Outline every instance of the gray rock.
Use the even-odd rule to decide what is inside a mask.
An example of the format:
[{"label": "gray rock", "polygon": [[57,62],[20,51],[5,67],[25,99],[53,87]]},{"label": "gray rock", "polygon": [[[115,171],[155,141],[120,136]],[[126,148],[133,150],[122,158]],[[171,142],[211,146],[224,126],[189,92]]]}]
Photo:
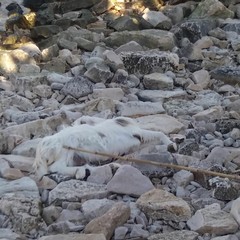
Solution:
[{"label": "gray rock", "polygon": [[61,222],[68,221],[75,224],[75,225],[79,225],[86,224],[86,220],[82,212],[78,210],[75,210],[63,209],[60,214],[56,221],[57,222]]},{"label": "gray rock", "polygon": [[49,225],[55,222],[56,222],[56,221],[60,215],[60,214],[62,210],[62,208],[61,207],[57,207],[52,205],[44,208],[43,207],[42,216],[47,225]]},{"label": "gray rock", "polygon": [[4,228],[0,228],[0,239],[13,240],[22,240],[24,237],[19,234],[18,234],[14,232],[10,229]]},{"label": "gray rock", "polygon": [[125,15],[126,16],[121,16],[110,22],[109,27],[110,27],[119,32],[122,31],[129,31],[140,30],[140,24],[135,22],[134,19],[132,17]]},{"label": "gray rock", "polygon": [[109,67],[105,64],[95,64],[88,68],[88,70],[84,73],[84,77],[85,76],[91,80],[91,81],[95,83],[102,82],[104,83],[109,80],[113,77],[113,73],[111,72]]},{"label": "gray rock", "polygon": [[158,189],[154,189],[141,195],[136,202],[138,207],[150,218],[150,217],[154,220],[160,220],[160,219],[177,222],[184,221],[186,221],[191,218],[192,213],[190,207],[187,202],[186,202],[180,198],[175,197],[174,195],[166,191]]},{"label": "gray rock", "polygon": [[149,236],[149,232],[146,230],[142,229],[142,225],[140,224],[135,224],[132,229],[129,236],[131,237],[129,238],[145,238]]},{"label": "gray rock", "polygon": [[231,182],[227,179],[222,179],[218,177],[214,177],[209,180],[209,185],[212,187],[213,191],[212,196],[217,199],[220,200],[225,201],[229,201],[233,200],[237,198],[239,194],[238,191]]},{"label": "gray rock", "polygon": [[211,108],[210,108],[206,110],[198,112],[197,114],[193,115],[193,119],[195,119],[197,121],[206,121],[204,122],[213,121],[219,119],[222,117],[224,112],[222,107],[220,106],[216,106]]},{"label": "gray rock", "polygon": [[[140,163],[142,164],[133,163],[133,166],[140,170],[143,174],[149,177],[152,177],[161,178],[165,176],[170,176],[172,175],[174,171],[171,169],[158,166],[150,165],[151,164],[146,164]],[[156,153],[142,154],[138,154],[136,158],[141,159],[145,159],[158,163],[166,163],[170,164],[174,162],[172,157],[170,153],[166,151],[164,152]]]},{"label": "gray rock", "polygon": [[137,95],[140,100],[143,101],[159,102],[160,100],[165,99],[178,98],[183,97],[187,94],[186,93],[184,90],[180,89],[174,89],[173,91],[163,90],[141,90],[137,92]]},{"label": "gray rock", "polygon": [[6,92],[1,91],[0,98],[0,111],[2,112],[7,109],[8,109],[13,106],[14,106],[20,109],[18,110],[25,111],[31,111],[35,108],[34,107],[33,103],[29,100],[16,94],[12,92]]},{"label": "gray rock", "polygon": [[223,30],[227,32],[231,31],[232,32],[236,32],[238,35],[240,32],[240,20],[236,19],[228,19],[225,21],[224,22]]},{"label": "gray rock", "polygon": [[74,97],[74,98],[78,98],[86,96],[89,94],[91,94],[93,90],[93,84],[87,79],[83,77],[80,77],[76,78],[67,82],[61,90],[61,94],[62,93],[65,95],[70,95]]},{"label": "gray rock", "polygon": [[115,72],[119,69],[123,69],[124,67],[124,65],[121,59],[114,51],[110,50],[105,50],[107,51],[103,52],[104,59],[106,64],[109,66],[111,70]]},{"label": "gray rock", "polygon": [[11,108],[4,111],[3,115],[6,120],[12,122],[16,122],[14,123],[20,124],[32,121],[39,119],[39,112],[28,112],[20,111],[16,108],[15,107],[11,107]]},{"label": "gray rock", "polygon": [[150,73],[152,74],[145,75],[143,79],[143,83],[146,89],[157,90],[162,89],[166,89],[170,90],[173,89],[173,79],[170,77],[164,74],[158,73]]},{"label": "gray rock", "polygon": [[174,47],[175,43],[174,37],[172,33],[163,30],[147,29],[148,30],[134,31],[129,31],[117,32],[111,33],[109,37],[105,38],[104,42],[110,47],[114,47],[114,46],[118,47],[130,41],[134,41],[141,45],[141,46],[145,46],[151,49],[159,48],[162,50],[170,50]]},{"label": "gray rock", "polygon": [[104,97],[119,101],[120,100],[124,97],[124,93],[122,89],[120,88],[108,88],[104,89],[93,89],[93,92],[92,97],[96,99],[98,98],[102,98]]},{"label": "gray rock", "polygon": [[128,231],[128,228],[123,226],[119,226],[121,227],[117,227],[115,230],[114,235],[114,240],[124,240]]},{"label": "gray rock", "polygon": [[11,181],[7,181],[3,179],[0,179],[1,183],[0,192],[1,196],[0,203],[0,211],[4,214],[8,216],[13,226],[14,231],[19,232],[25,233],[30,233],[34,229],[38,229],[44,226],[40,216],[40,198],[38,188],[36,184],[33,180],[28,177],[24,177],[17,180]]},{"label": "gray rock", "polygon": [[51,97],[53,93],[50,86],[46,85],[39,85],[35,87],[33,87],[33,93],[34,93],[40,97],[45,98],[49,98]]},{"label": "gray rock", "polygon": [[111,167],[108,165],[104,165],[106,166],[100,166],[94,169],[92,169],[90,175],[87,179],[88,182],[102,184],[106,184],[111,180],[112,176],[113,176]]},{"label": "gray rock", "polygon": [[48,38],[56,34],[57,34],[62,31],[62,28],[60,26],[54,25],[46,25],[42,26],[36,26],[32,29],[31,33],[31,37],[34,39],[40,38],[44,37],[42,38]]},{"label": "gray rock", "polygon": [[41,240],[106,240],[104,234],[78,234],[80,233],[72,234],[74,233],[71,233],[67,234],[58,234],[54,235],[44,236],[38,239]]},{"label": "gray rock", "polygon": [[49,204],[55,203],[56,204],[61,204],[61,202],[66,201],[73,201],[71,202],[81,201],[81,199],[102,198],[106,197],[107,195],[106,185],[92,183],[76,180],[68,180],[70,181],[61,182],[61,183],[57,185],[57,187],[50,191],[49,196]]},{"label": "gray rock", "polygon": [[160,11],[147,11],[143,16],[143,18],[153,26],[153,28],[155,28],[165,30],[170,30],[172,26],[172,23],[170,18],[166,16]]},{"label": "gray rock", "polygon": [[162,106],[162,102],[153,102],[155,103],[149,102],[132,101],[125,103],[121,103],[117,104],[117,110],[120,116],[127,116],[146,115],[163,113],[166,112]]},{"label": "gray rock", "polygon": [[220,1],[216,0],[205,0],[199,4],[190,16],[190,18],[194,18],[192,19],[199,18],[208,18],[210,17],[215,18],[219,18],[219,17],[223,19],[229,18],[233,18],[234,16],[234,12],[233,12],[224,6]]},{"label": "gray rock", "polygon": [[190,229],[199,233],[209,233],[219,235],[224,235],[234,233],[236,232],[238,228],[238,224],[237,223],[230,214],[222,210],[221,209],[219,204],[215,203],[204,208],[196,211],[196,212],[187,222],[187,224]]},{"label": "gray rock", "polygon": [[215,237],[210,240],[238,240],[238,237],[235,235],[224,235],[226,236]]},{"label": "gray rock", "polygon": [[227,84],[234,84],[234,85],[239,83],[240,69],[239,67],[229,66],[223,66],[215,69],[210,72],[211,77],[222,81]]},{"label": "gray rock", "polygon": [[175,231],[168,233],[166,233],[154,234],[149,237],[148,236],[148,240],[197,240],[198,238],[198,233],[197,233],[193,231],[183,230],[181,231]]},{"label": "gray rock", "polygon": [[127,52],[131,51],[132,52],[143,51],[143,47],[135,41],[129,41],[131,42],[127,42],[127,43],[120,46],[116,49],[115,48],[115,53],[118,54],[120,54],[122,52]]},{"label": "gray rock", "polygon": [[188,20],[183,22],[178,25],[175,25],[171,30],[179,41],[184,38],[188,38],[190,41],[190,42],[194,43],[198,40],[207,35],[209,31],[216,28],[217,27],[217,23],[216,20],[212,19],[190,19]]},{"label": "gray rock", "polygon": [[168,70],[173,71],[178,68],[179,64],[179,60],[178,56],[174,53],[162,52],[164,51],[150,50],[152,51],[142,52],[126,52],[121,53],[121,57],[125,67],[129,73],[138,74],[148,74],[156,72],[160,72],[160,73],[168,71]]},{"label": "gray rock", "polygon": [[150,180],[140,172],[140,171],[133,167],[128,165],[122,165],[117,171],[113,177],[109,182],[107,185],[107,189],[109,192],[113,192],[115,193],[131,195],[135,196],[139,196],[144,193],[154,188],[154,187]]},{"label": "gray rock", "polygon": [[184,125],[180,122],[177,119],[165,114],[157,114],[155,115],[139,117],[136,119],[140,126],[141,126],[145,129],[157,131],[161,131],[165,133],[166,134],[174,133],[178,133],[182,128],[183,130]]},{"label": "gray rock", "polygon": [[181,186],[186,187],[192,180],[193,182],[194,177],[192,173],[188,171],[184,170],[181,170],[179,171],[173,175],[173,178],[176,182],[178,186]]},{"label": "gray rock", "polygon": [[78,225],[78,226],[73,223],[69,221],[60,221],[62,222],[57,222],[50,225],[47,230],[48,234],[66,234],[72,232],[76,232],[81,231],[85,228],[84,227],[83,225]]},{"label": "gray rock", "polygon": [[87,220],[87,221],[91,221],[93,219],[101,216],[104,214],[113,206],[114,202],[114,201],[105,198],[103,199],[92,199],[85,201],[82,205],[81,209],[84,215]]}]

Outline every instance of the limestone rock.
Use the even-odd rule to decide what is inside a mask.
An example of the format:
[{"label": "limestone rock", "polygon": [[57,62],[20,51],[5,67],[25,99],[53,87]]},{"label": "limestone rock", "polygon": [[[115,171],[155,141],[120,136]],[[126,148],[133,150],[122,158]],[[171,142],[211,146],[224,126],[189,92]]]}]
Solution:
[{"label": "limestone rock", "polygon": [[158,90],[159,89],[166,89],[170,90],[173,89],[173,79],[171,77],[164,75],[166,74],[156,73],[150,73],[152,74],[145,75],[143,79],[143,83],[146,89]]},{"label": "limestone rock", "polygon": [[94,99],[95,97],[95,99],[104,97],[109,98],[115,100],[120,100],[124,97],[124,93],[122,89],[120,88],[107,88],[105,89],[93,89],[93,93],[92,95]]},{"label": "limestone rock", "polygon": [[162,100],[163,99],[171,99],[184,97],[186,94],[186,92],[184,90],[180,89],[174,89],[174,91],[162,90],[141,90],[137,92],[137,97],[138,95],[139,100],[144,101],[158,102]]},{"label": "limestone rock", "polygon": [[153,102],[155,103],[149,102],[132,101],[125,103],[121,103],[117,104],[117,109],[120,115],[123,116],[131,116],[146,115],[163,113],[165,112],[164,108],[162,106],[162,102]]},{"label": "limestone rock", "polygon": [[155,115],[139,117],[136,119],[139,124],[146,129],[150,130],[161,131],[165,133],[166,134],[174,133],[178,133],[182,128],[183,130],[184,125],[176,119],[168,115],[162,114],[157,114]]},{"label": "limestone rock", "polygon": [[154,189],[141,195],[139,199],[136,201],[137,205],[147,216],[153,218],[151,219],[157,220],[161,219],[173,221],[175,222],[186,221],[191,218],[192,213],[191,212],[190,206],[185,201],[180,198],[175,197],[173,194],[169,193],[166,191],[158,189]]},{"label": "limestone rock", "polygon": [[198,233],[197,233],[193,231],[184,230],[180,231],[175,231],[168,233],[153,234],[152,236],[148,237],[148,240],[197,240],[198,238]]},{"label": "limestone rock", "polygon": [[124,203],[118,202],[108,211],[103,215],[100,217],[94,219],[87,224],[84,230],[85,233],[96,233],[100,234],[100,233],[104,234],[107,240],[110,240],[114,232],[115,228],[124,224],[128,219],[130,215],[130,208],[126,205]]},{"label": "limestone rock", "polygon": [[197,211],[187,222],[187,224],[190,229],[199,233],[209,233],[219,235],[224,235],[236,232],[238,228],[238,224],[237,223],[230,214],[222,210],[221,211],[220,205],[216,203],[205,207],[205,208],[198,210]]},{"label": "limestone rock", "polygon": [[71,233],[69,234],[61,234],[45,236],[38,239],[40,240],[106,240],[104,234],[75,234]]},{"label": "limestone rock", "polygon": [[193,118],[197,121],[213,121],[217,119],[221,118],[221,117],[223,114],[223,108],[220,106],[216,106],[214,107],[213,107],[209,109],[202,111],[194,115],[193,114]]},{"label": "limestone rock", "polygon": [[40,213],[41,209],[40,208],[40,198],[38,188],[36,184],[33,180],[28,177],[24,177],[17,180],[12,181],[8,181],[0,179],[1,183],[0,192],[1,196],[0,203],[0,211],[9,217],[13,225],[13,229],[17,232],[30,233],[31,230],[43,227],[44,225],[41,220]]},{"label": "limestone rock", "polygon": [[133,167],[128,165],[122,165],[117,171],[113,177],[109,182],[107,185],[107,190],[111,192],[136,196],[139,196],[144,193],[154,188],[154,187],[150,180],[140,172],[140,171]]},{"label": "limestone rock", "polygon": [[61,182],[61,183],[57,185],[57,187],[50,191],[49,196],[49,203],[51,204],[53,203],[58,204],[64,201],[72,201],[74,202],[79,201],[82,199],[99,198],[103,198],[107,196],[107,192],[106,187],[105,185],[92,183],[76,180],[68,180],[70,181]]}]

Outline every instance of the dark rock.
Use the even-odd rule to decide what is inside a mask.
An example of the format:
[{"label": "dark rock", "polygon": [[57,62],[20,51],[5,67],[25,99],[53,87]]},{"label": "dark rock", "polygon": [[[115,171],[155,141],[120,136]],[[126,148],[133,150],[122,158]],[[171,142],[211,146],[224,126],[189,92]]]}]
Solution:
[{"label": "dark rock", "polygon": [[[145,175],[151,178],[154,177],[161,178],[165,176],[171,176],[174,174],[174,170],[169,168],[165,168],[157,166],[158,167],[148,164],[140,164],[134,163],[133,166],[137,168]],[[138,155],[138,159],[143,159],[141,160],[147,159],[154,162],[158,163],[166,163],[170,164],[174,163],[172,155],[168,152],[161,152],[163,153],[159,153],[143,154],[139,156]]]},{"label": "dark rock", "polygon": [[193,20],[188,20],[184,22],[174,26],[171,31],[172,32],[174,33],[178,41],[179,40],[180,41],[182,39],[186,37],[187,38],[193,43],[202,38],[202,37],[207,35],[209,31],[217,27],[217,21],[212,19],[191,19]]},{"label": "dark rock", "polygon": [[51,24],[54,19],[55,19],[54,14],[55,14],[54,10],[54,6],[52,4],[48,4],[47,7],[42,8],[37,12],[36,23],[38,25],[44,25]]},{"label": "dark rock", "polygon": [[46,25],[42,26],[38,26],[34,27],[31,31],[31,37],[34,39],[38,39],[38,40],[42,38],[48,38],[62,31],[62,28],[60,26],[54,25]]},{"label": "dark rock", "polygon": [[65,13],[76,10],[84,9],[89,8],[96,4],[100,2],[100,0],[93,0],[83,1],[75,0],[72,0],[68,1],[62,2],[58,5],[60,5],[58,8],[61,13]]},{"label": "dark rock", "polygon": [[217,68],[211,71],[210,73],[211,77],[217,79],[215,80],[220,80],[227,84],[239,84],[240,80],[240,67],[228,66],[223,66],[218,68]]},{"label": "dark rock", "polygon": [[15,2],[13,2],[6,6],[6,10],[10,11],[9,12],[8,15],[15,14],[15,13],[19,14],[23,14],[23,11],[19,4],[18,4]]},{"label": "dark rock", "polygon": [[152,50],[153,51],[143,52],[138,52],[134,53],[130,52],[122,53],[121,56],[123,62],[125,67],[130,74],[140,73],[141,74],[147,74],[155,72],[161,72],[161,73],[171,70],[169,71],[174,71],[178,66],[179,60],[177,55],[173,53],[169,53],[160,51]]},{"label": "dark rock", "polygon": [[[144,20],[145,19],[139,17],[139,19],[134,18],[129,16],[122,16],[112,21],[108,26],[111,28],[112,28],[117,31],[124,31],[126,30],[131,31],[144,29],[143,25],[146,27],[144,28],[149,28],[152,26]],[[144,24],[141,24],[141,22],[144,22]]]},{"label": "dark rock", "polygon": [[229,133],[234,128],[240,128],[240,120],[232,119],[220,119],[216,121],[216,131],[218,131],[222,133],[223,134]]},{"label": "dark rock", "polygon": [[213,197],[219,200],[226,201],[230,201],[236,199],[239,195],[239,194],[238,190],[234,187],[231,181],[225,178],[226,179],[223,179],[219,177],[216,177],[209,180],[210,187],[211,186],[213,189],[213,194],[212,192]]},{"label": "dark rock", "polygon": [[191,139],[186,139],[181,145],[180,143],[179,150],[179,154],[181,154],[191,156],[193,151],[197,151],[199,150],[199,146],[195,140]]},{"label": "dark rock", "polygon": [[23,6],[27,8],[29,8],[33,11],[37,12],[41,6],[41,5],[45,3],[45,0],[23,0]]},{"label": "dark rock", "polygon": [[85,96],[92,93],[93,91],[93,85],[89,80],[84,77],[79,77],[72,80],[71,80],[65,84],[61,91],[62,94],[66,95],[70,95],[76,98],[84,97]]}]

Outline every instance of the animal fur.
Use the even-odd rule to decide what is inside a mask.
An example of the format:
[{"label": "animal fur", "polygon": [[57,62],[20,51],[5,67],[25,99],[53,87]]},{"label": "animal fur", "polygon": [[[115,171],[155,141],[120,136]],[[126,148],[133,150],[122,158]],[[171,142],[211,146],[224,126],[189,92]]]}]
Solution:
[{"label": "animal fur", "polygon": [[134,151],[144,144],[155,142],[158,144],[163,144],[176,150],[176,144],[171,141],[164,133],[142,129],[137,124],[134,120],[124,117],[118,117],[114,119],[104,119],[84,116],[74,122],[73,126],[66,128],[51,136],[44,137],[36,148],[36,156],[33,167],[36,173],[39,178],[50,172],[56,172],[78,178],[85,178],[85,169],[90,169],[90,165],[82,166],[75,166],[74,157],[77,154],[79,158],[83,159],[88,163],[98,162],[103,162],[110,159],[106,157],[69,150],[62,146],[67,146],[75,148],[80,148],[91,151],[117,155],[123,155]]}]

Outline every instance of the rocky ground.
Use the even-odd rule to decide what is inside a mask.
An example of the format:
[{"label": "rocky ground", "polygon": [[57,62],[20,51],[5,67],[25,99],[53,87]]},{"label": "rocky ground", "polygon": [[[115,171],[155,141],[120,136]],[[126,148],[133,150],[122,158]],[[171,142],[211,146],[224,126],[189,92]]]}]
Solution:
[{"label": "rocky ground", "polygon": [[[171,239],[180,240],[240,240],[238,211],[230,213],[232,202],[239,197],[240,183],[231,179],[209,176],[184,170],[165,169],[156,166],[125,163],[114,173],[106,166],[99,168],[83,181],[56,175],[46,176],[38,183],[31,172],[36,146],[42,137],[53,134],[83,115],[111,118],[118,116],[132,117],[147,129],[162,131],[174,139],[183,139],[177,153],[170,154],[164,146],[149,146],[131,155],[136,158],[168,163],[238,175],[240,163],[240,66],[240,0],[235,0],[175,1],[169,1],[167,5],[161,6],[160,1],[133,1],[125,3],[103,0],[69,1],[48,1],[47,7],[38,11],[36,27],[29,30],[14,27],[5,32],[5,23],[8,19],[5,7],[10,1],[1,1],[0,92],[1,127],[0,132],[0,239],[32,239],[51,240],[55,239],[100,240],[142,239],[153,240]],[[30,10],[23,8],[25,14]]]}]

